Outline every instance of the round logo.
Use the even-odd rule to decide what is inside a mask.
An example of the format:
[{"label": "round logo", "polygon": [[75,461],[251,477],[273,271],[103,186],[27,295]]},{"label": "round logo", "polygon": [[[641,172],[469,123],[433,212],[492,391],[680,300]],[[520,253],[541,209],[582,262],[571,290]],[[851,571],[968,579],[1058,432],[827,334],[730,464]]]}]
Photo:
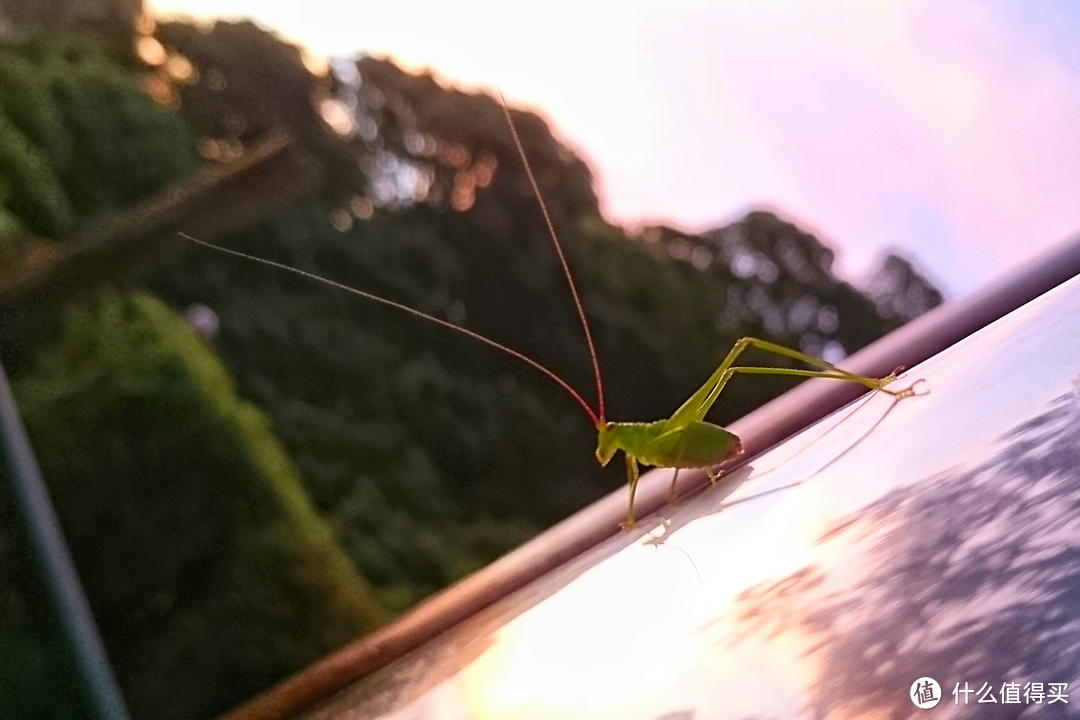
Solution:
[{"label": "round logo", "polygon": [[921,709],[927,709],[935,707],[941,701],[941,688],[937,681],[929,677],[921,677],[912,684],[910,690],[910,696],[913,703]]}]

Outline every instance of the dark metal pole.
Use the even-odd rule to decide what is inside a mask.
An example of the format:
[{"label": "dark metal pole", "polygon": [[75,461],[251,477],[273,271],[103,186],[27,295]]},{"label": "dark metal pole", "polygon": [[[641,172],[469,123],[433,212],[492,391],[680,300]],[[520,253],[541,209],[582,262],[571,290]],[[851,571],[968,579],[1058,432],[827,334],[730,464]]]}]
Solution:
[{"label": "dark metal pole", "polygon": [[100,720],[128,720],[129,716],[124,700],[114,676],[64,539],[54,510],[15,403],[5,371],[0,364],[0,436],[6,470],[11,477],[16,508],[25,524],[30,548],[60,619],[64,637],[70,649],[81,683],[94,716]]}]

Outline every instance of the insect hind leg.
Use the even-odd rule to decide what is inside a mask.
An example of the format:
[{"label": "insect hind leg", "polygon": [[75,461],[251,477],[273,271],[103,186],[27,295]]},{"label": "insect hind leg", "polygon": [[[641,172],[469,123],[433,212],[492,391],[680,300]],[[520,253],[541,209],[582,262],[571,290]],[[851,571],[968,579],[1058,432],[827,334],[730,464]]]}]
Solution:
[{"label": "insect hind leg", "polygon": [[668,495],[668,504],[675,505],[677,501],[677,481],[680,469],[675,467]]},{"label": "insect hind leg", "polygon": [[879,390],[895,396],[900,392],[907,390],[895,391],[886,390],[886,386],[894,381],[903,368],[898,368],[888,375],[881,378],[875,378],[859,375],[843,369],[822,359],[807,354],[772,342],[752,337],[740,339],[739,343],[745,348],[753,347],[771,354],[789,358],[834,373],[831,377],[853,381],[875,390]]},{"label": "insect hind leg", "polygon": [[639,478],[639,470],[637,461],[632,455],[624,453],[625,457],[628,483],[630,494],[630,499],[627,519],[622,524],[623,529],[632,529],[635,524],[634,504]]}]

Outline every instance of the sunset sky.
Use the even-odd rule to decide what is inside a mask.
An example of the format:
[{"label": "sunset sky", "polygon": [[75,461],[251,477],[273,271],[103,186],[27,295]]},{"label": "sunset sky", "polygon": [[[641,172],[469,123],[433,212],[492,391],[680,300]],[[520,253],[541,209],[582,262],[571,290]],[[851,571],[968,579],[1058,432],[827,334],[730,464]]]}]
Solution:
[{"label": "sunset sky", "polygon": [[1080,232],[1080,3],[1033,0],[917,2],[678,0],[625,0],[621,3],[559,0],[527,4],[474,0],[399,3],[334,0],[148,0],[152,11],[207,19],[248,17],[321,55],[388,54],[410,69],[428,68],[445,81],[472,88],[502,88],[510,102],[541,112],[594,169],[607,218],[631,226],[660,221],[691,230],[703,230],[736,218],[751,207],[769,207],[800,224],[839,250],[842,271],[857,281],[886,247],[900,247],[952,296],[962,294]]}]

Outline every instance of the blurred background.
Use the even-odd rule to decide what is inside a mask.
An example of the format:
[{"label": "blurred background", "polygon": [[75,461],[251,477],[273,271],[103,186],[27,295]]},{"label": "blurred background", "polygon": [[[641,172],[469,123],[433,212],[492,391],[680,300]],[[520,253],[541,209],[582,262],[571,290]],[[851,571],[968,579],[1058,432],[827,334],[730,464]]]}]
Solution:
[{"label": "blurred background", "polygon": [[[755,334],[837,361],[913,318],[1035,255],[1080,227],[1080,42],[1080,11],[1064,3],[626,3],[557,3],[519,15],[496,2],[426,5],[107,0],[0,0],[0,353],[125,698],[135,718],[211,718],[390,619],[625,482],[620,468],[598,468],[589,418],[550,381],[466,338],[294,276],[189,244],[176,230],[363,288],[493,337],[552,367],[595,404],[589,360],[570,297],[494,91],[501,86],[574,271],[598,346],[611,419],[646,421],[668,416],[710,373],[736,338]],[[86,713],[4,483],[0,503],[0,705],[6,717],[79,718]],[[713,419],[730,422],[791,386],[781,379],[733,381]]]}]

